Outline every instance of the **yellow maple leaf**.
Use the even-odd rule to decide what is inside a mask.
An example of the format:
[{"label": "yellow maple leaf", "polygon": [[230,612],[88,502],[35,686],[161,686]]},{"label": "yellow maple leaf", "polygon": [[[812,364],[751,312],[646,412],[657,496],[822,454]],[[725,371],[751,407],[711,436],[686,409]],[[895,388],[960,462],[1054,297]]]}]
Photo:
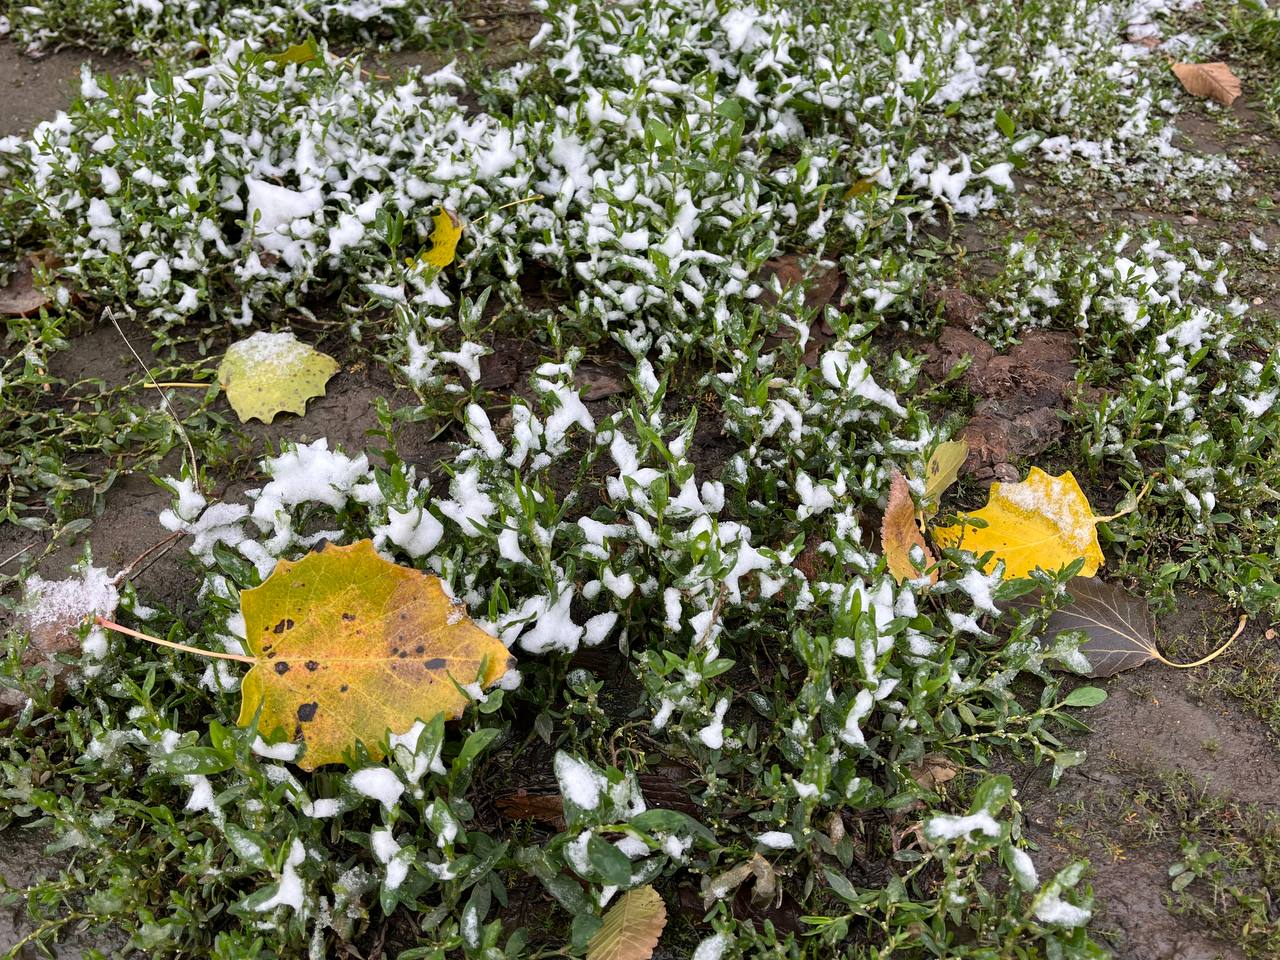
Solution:
[{"label": "yellow maple leaf", "polygon": [[[889,571],[899,583],[920,577],[923,570],[935,563],[916,521],[916,512],[911,498],[907,481],[902,473],[895,471],[892,476],[887,506],[881,527],[881,541]],[[919,569],[911,558],[911,549],[918,546],[922,553],[923,563]],[[930,582],[936,582],[937,574],[935,570],[930,575]]]},{"label": "yellow maple leaf", "polygon": [[432,247],[421,254],[420,258],[422,262],[440,268],[448,267],[455,259],[457,246],[463,232],[462,222],[453,212],[443,208],[434,218],[435,227],[431,235]]},{"label": "yellow maple leaf", "polygon": [[492,685],[515,663],[503,644],[476,626],[445,593],[438,578],[383,560],[367,539],[348,546],[329,545],[294,562],[281,560],[263,585],[241,592],[247,650],[256,660],[242,682],[241,726],[259,716],[259,728],[268,734],[277,731],[306,748],[297,765],[307,770],[338,761],[360,740],[375,760],[382,757],[381,743],[388,733],[404,733],[417,719],[457,718],[469,700],[457,685]]},{"label": "yellow maple leaf", "polygon": [[270,424],[279,412],[304,413],[308,399],[324,395],[326,382],[340,369],[335,359],[298,340],[291,332],[273,333],[259,332],[230,346],[218,368],[218,378],[230,404],[242,423],[254,418]]},{"label": "yellow maple leaf", "polygon": [[601,925],[587,945],[587,960],[647,960],[652,956],[667,921],[667,912],[662,898],[652,886],[647,885],[625,891],[604,916]]},{"label": "yellow maple leaf", "polygon": [[[961,517],[962,522],[953,526],[932,528],[934,542],[941,547],[962,547],[980,556],[990,551],[995,553],[987,568],[1004,560],[1004,578],[1024,577],[1038,567],[1052,572],[1080,558],[1085,560],[1079,576],[1092,577],[1105,562],[1096,533],[1096,524],[1116,517],[1096,517],[1085,495],[1070,470],[1054,478],[1037,467],[1032,467],[1025,481],[1017,483],[992,483],[988,504],[976,512]],[[985,521],[986,527],[975,528],[963,522],[966,516]]]}]

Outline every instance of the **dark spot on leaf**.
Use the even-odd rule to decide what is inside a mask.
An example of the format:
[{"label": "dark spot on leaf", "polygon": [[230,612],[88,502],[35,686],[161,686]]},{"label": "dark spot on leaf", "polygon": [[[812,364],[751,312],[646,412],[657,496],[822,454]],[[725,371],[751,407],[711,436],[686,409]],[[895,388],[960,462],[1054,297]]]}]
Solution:
[{"label": "dark spot on leaf", "polygon": [[427,669],[434,670],[443,668],[448,664],[445,658],[434,658],[424,662],[424,667]]},{"label": "dark spot on leaf", "polygon": [[319,667],[319,663],[313,660],[305,662],[305,667],[308,671],[312,672],[316,671]]},{"label": "dark spot on leaf", "polygon": [[401,659],[407,658],[408,654],[408,650],[400,650],[397,656]]},{"label": "dark spot on leaf", "polygon": [[274,668],[277,674],[280,675],[287,673],[290,668],[289,662],[284,661],[276,663]]},{"label": "dark spot on leaf", "polygon": [[415,647],[415,652],[420,655],[425,652],[425,645],[420,644]]},{"label": "dark spot on leaf", "polygon": [[295,625],[294,620],[286,618],[281,620],[274,626],[273,631],[277,635],[281,634],[287,630],[292,629]]},{"label": "dark spot on leaf", "polygon": [[342,615],[342,619],[349,622],[356,620],[356,615],[352,613],[348,613],[344,612]]},{"label": "dark spot on leaf", "polygon": [[343,693],[347,692],[349,690],[349,686],[346,684],[342,684],[339,689],[340,692]]},{"label": "dark spot on leaf", "polygon": [[318,708],[318,702],[309,702],[311,703],[301,704],[297,709],[297,716],[300,721],[305,722],[309,722],[314,718]]}]

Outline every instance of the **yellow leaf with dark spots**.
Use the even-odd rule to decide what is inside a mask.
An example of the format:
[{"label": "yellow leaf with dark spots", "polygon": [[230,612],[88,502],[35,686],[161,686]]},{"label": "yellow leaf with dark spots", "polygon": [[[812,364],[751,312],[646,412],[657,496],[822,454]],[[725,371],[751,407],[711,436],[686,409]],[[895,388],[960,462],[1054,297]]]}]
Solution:
[{"label": "yellow leaf with dark spots", "polygon": [[[1004,575],[1006,579],[1026,576],[1037,567],[1052,573],[1080,558],[1085,560],[1079,576],[1092,577],[1105,562],[1096,533],[1096,523],[1115,518],[1095,516],[1085,495],[1070,470],[1054,478],[1037,467],[1032,467],[1026,480],[1018,483],[992,483],[987,506],[973,513],[961,516],[961,523],[948,527],[935,527],[932,531],[934,542],[941,547],[962,547],[980,556],[990,551],[995,552],[987,571],[1002,559],[1005,564]],[[985,521],[986,527],[977,528],[964,523],[965,516]]]},{"label": "yellow leaf with dark spots", "polygon": [[257,660],[243,680],[240,725],[248,725],[260,709],[259,727],[268,738],[274,734],[306,746],[297,764],[306,770],[341,761],[359,740],[375,760],[383,756],[381,745],[388,733],[403,734],[415,721],[458,717],[469,701],[458,686],[478,683],[482,689],[496,682],[515,662],[503,644],[472,623],[463,606],[450,600],[438,578],[382,559],[367,539],[348,546],[329,545],[294,562],[281,560],[263,585],[241,592],[247,651]]}]

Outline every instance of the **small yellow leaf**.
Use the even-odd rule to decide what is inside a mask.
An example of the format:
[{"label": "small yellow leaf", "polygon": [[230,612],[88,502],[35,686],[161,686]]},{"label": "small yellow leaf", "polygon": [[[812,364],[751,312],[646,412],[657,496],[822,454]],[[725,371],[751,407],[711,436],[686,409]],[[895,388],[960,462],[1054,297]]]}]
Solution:
[{"label": "small yellow leaf", "polygon": [[374,760],[382,759],[381,743],[389,732],[403,734],[418,720],[458,717],[469,699],[457,686],[478,682],[483,688],[497,681],[514,662],[504,645],[475,625],[445,593],[438,578],[383,560],[367,539],[348,546],[329,545],[294,562],[281,560],[263,585],[241,592],[247,651],[257,660],[243,679],[240,725],[248,725],[257,714],[263,733],[282,732],[289,740],[307,745],[297,765],[307,770],[340,761],[360,741]]},{"label": "small yellow leaf", "polygon": [[652,955],[668,920],[664,902],[652,886],[647,885],[624,892],[604,916],[602,924],[589,942],[587,948],[587,960],[648,960]]},{"label": "small yellow leaf", "polygon": [[945,441],[937,447],[926,465],[925,488],[922,511],[926,517],[933,516],[936,512],[941,495],[956,482],[960,470],[968,456],[968,444],[963,440]]},{"label": "small yellow leaf", "polygon": [[334,359],[297,340],[292,333],[273,333],[259,332],[229,347],[218,369],[218,378],[230,404],[243,423],[255,418],[269,424],[280,411],[303,415],[308,399],[324,395],[326,383],[340,368]]},{"label": "small yellow leaf", "polygon": [[[927,546],[916,520],[914,507],[906,478],[899,472],[895,471],[892,477],[888,501],[881,528],[881,540],[889,571],[899,583],[920,577],[924,569],[932,566],[935,561]],[[918,570],[911,558],[911,551],[916,546],[922,551],[923,564]],[[928,575],[931,582],[936,582],[938,574],[934,571]]]},{"label": "small yellow leaf", "polygon": [[1172,63],[1171,68],[1185,89],[1194,96],[1212,99],[1226,106],[1230,106],[1241,94],[1242,90],[1240,81],[1233,73],[1228,65],[1222,62],[1209,63]]},{"label": "small yellow leaf", "polygon": [[1070,470],[1055,478],[1033,466],[1026,480],[1018,483],[992,483],[987,506],[969,515],[987,522],[985,528],[975,528],[962,523],[949,527],[934,527],[932,533],[935,543],[942,547],[962,547],[980,556],[994,550],[994,557],[989,566],[1004,560],[1004,578],[1024,577],[1037,567],[1053,572],[1082,557],[1085,562],[1079,576],[1092,577],[1105,562],[1096,534],[1096,524],[1102,519],[1096,516]]},{"label": "small yellow leaf", "polygon": [[314,39],[309,38],[305,41],[291,46],[279,53],[266,55],[266,59],[279,65],[294,64],[303,65],[319,58],[319,49]]},{"label": "small yellow leaf", "polygon": [[434,217],[435,227],[431,235],[432,247],[421,255],[420,259],[427,264],[440,268],[448,267],[454,260],[457,246],[463,231],[461,222],[457,216],[445,208]]}]

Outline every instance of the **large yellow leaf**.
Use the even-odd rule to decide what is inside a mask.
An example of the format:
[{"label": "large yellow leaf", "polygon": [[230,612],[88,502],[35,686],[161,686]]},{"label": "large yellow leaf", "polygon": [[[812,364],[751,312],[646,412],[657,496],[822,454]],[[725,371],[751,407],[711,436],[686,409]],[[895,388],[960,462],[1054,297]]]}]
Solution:
[{"label": "large yellow leaf", "polygon": [[295,562],[280,561],[265,583],[240,594],[248,651],[257,659],[242,683],[241,725],[248,725],[261,706],[259,727],[267,734],[280,730],[290,740],[306,744],[298,765],[307,770],[341,759],[360,740],[376,760],[382,756],[380,744],[389,731],[403,734],[417,719],[428,720],[442,712],[447,720],[458,716],[469,700],[454,684],[494,684],[514,662],[504,645],[477,627],[444,592],[438,578],[383,560],[367,539],[348,546],[327,546]]},{"label": "large yellow leaf", "polygon": [[667,920],[665,904],[654,888],[647,885],[624,892],[605,915],[601,926],[588,943],[586,960],[647,960],[652,956]]},{"label": "large yellow leaf", "polygon": [[990,566],[1001,560],[1005,562],[1004,578],[1024,577],[1037,567],[1055,571],[1079,558],[1085,558],[1080,576],[1093,576],[1104,561],[1096,533],[1096,523],[1113,518],[1096,516],[1070,470],[1055,478],[1033,466],[1026,480],[1019,483],[992,483],[987,506],[970,515],[986,522],[987,526],[979,529],[962,523],[948,527],[935,527],[932,531],[934,542],[942,547],[960,546],[980,556],[989,551],[995,554]]},{"label": "large yellow leaf", "polygon": [[[889,571],[899,583],[920,577],[924,569],[933,565],[934,561],[916,521],[916,513],[910,494],[906,478],[899,472],[895,471],[892,476],[889,497],[881,527],[881,541]],[[922,557],[922,564],[919,569],[911,558],[912,547],[919,547]],[[930,582],[937,582],[937,571],[930,574]]]},{"label": "large yellow leaf", "polygon": [[218,369],[218,378],[230,404],[243,423],[255,417],[269,424],[279,412],[304,413],[308,399],[324,395],[326,383],[340,368],[334,359],[297,340],[291,332],[273,333],[259,332],[229,347]]}]

